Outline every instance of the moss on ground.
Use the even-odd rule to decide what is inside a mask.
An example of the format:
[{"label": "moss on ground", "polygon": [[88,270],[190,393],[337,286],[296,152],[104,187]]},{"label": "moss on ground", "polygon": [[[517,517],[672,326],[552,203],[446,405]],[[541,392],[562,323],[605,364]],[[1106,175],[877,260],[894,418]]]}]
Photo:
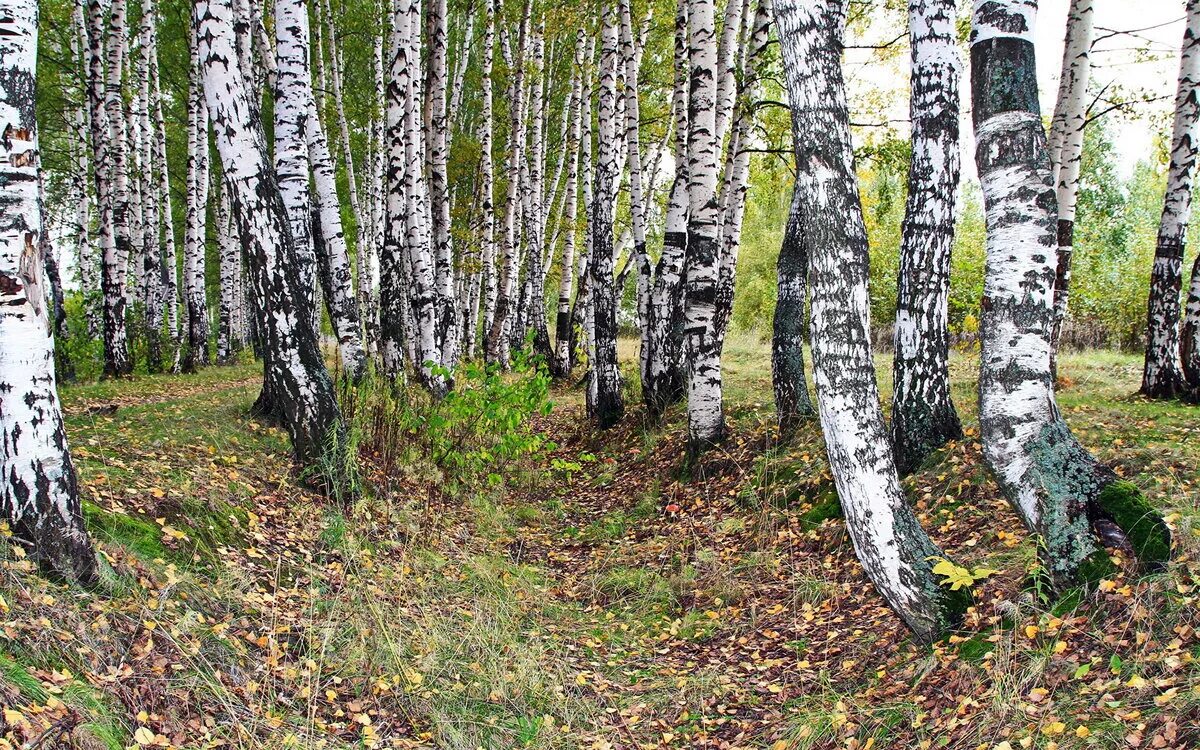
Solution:
[{"label": "moss on ground", "polygon": [[1117,481],[1108,485],[1100,492],[1096,502],[1101,511],[1123,530],[1139,560],[1146,569],[1152,572],[1162,570],[1171,557],[1171,534],[1160,513],[1149,504],[1139,487],[1127,481]]}]

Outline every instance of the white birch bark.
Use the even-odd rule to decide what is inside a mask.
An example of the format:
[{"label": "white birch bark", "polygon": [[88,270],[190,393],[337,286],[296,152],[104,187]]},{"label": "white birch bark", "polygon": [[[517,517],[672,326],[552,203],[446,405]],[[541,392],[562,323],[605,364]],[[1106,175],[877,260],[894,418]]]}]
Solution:
[{"label": "white birch bark", "polygon": [[717,61],[712,0],[688,0],[690,75],[687,154],[689,179],[688,190],[687,256],[684,311],[684,341],[688,380],[688,407],[689,449],[694,453],[721,441],[725,432],[723,412],[720,352],[715,327],[715,297],[719,263],[717,187]]},{"label": "white birch bark", "polygon": [[[1057,353],[1062,329],[1067,313],[1073,248],[1074,224],[1085,128],[1087,123],[1086,103],[1085,99],[1090,73],[1090,54],[1093,24],[1093,0],[1071,0],[1068,17],[1058,101],[1052,123],[1050,153],[1058,203],[1058,250],[1054,298],[1055,316],[1051,343],[1052,373],[1056,374]],[[1053,143],[1056,132],[1060,141]]]},{"label": "white birch bark", "polygon": [[428,21],[426,94],[429,112],[427,149],[428,156],[430,215],[432,222],[432,245],[437,303],[435,333],[439,365],[453,371],[458,359],[459,349],[459,313],[454,284],[454,250],[451,233],[451,203],[448,168],[448,158],[450,122],[447,113],[448,62],[447,57],[447,0],[429,0]]},{"label": "white birch bark", "polygon": [[607,0],[603,4],[597,116],[597,153],[591,214],[591,255],[590,260],[593,355],[590,360],[592,386],[589,390],[589,412],[600,428],[605,429],[615,426],[623,416],[624,408],[617,354],[617,295],[613,279],[614,259],[613,225],[619,168],[618,164],[620,145],[618,119],[617,73],[620,67],[618,29],[620,21],[617,0]]},{"label": "white birch bark", "polygon": [[317,262],[311,239],[310,163],[306,131],[312,93],[309,63],[310,29],[307,3],[302,0],[278,0],[275,13],[276,69],[274,92],[274,160],[279,189],[287,210],[305,295],[303,303],[313,316],[314,324],[319,326],[320,312],[317,302]]},{"label": "white birch bark", "polygon": [[38,191],[39,156],[35,109],[38,4],[30,0],[1,0],[0,5],[0,67],[4,72],[4,85],[0,87],[0,128],[6,136],[0,140],[0,179],[5,197],[0,203],[0,474],[0,510],[16,541],[26,549],[31,559],[52,573],[91,585],[96,579],[96,563],[81,512],[76,475],[70,455],[56,388],[53,341],[46,303],[40,244],[43,223]]},{"label": "white birch bark", "polygon": [[673,147],[675,174],[670,190],[666,210],[663,249],[655,269],[648,319],[642,337],[645,365],[642,374],[643,399],[651,418],[657,421],[668,406],[680,400],[686,391],[682,365],[683,309],[682,296],[679,292],[683,282],[687,245],[688,199],[688,170],[687,166],[689,89],[690,76],[688,62],[688,0],[677,0],[675,22],[674,51],[674,86],[671,105],[675,132]]},{"label": "white birch bark", "polygon": [[569,376],[571,369],[571,302],[576,260],[575,256],[578,216],[578,184],[580,142],[582,134],[584,57],[588,46],[585,32],[581,29],[577,34],[572,75],[572,82],[567,108],[570,127],[566,141],[564,157],[567,161],[565,191],[563,250],[561,260],[555,332],[555,349],[552,370],[556,377],[563,378]]},{"label": "white birch bark", "polygon": [[[481,107],[479,135],[481,154],[480,176],[481,246],[483,284],[484,288],[482,295],[483,304],[482,323],[484,333],[490,333],[494,321],[498,291],[495,204],[494,200],[495,184],[493,153],[494,142],[493,121],[493,84],[492,77],[495,46],[496,14],[494,0],[484,0],[485,27],[482,47],[481,88]],[[478,335],[473,328],[472,339]]]},{"label": "white birch bark", "polygon": [[1200,0],[1188,0],[1185,32],[1182,46],[1172,134],[1171,157],[1151,279],[1148,309],[1148,337],[1141,392],[1150,398],[1172,398],[1187,391],[1182,369],[1179,328],[1183,262],[1200,138]]},{"label": "white birch bark", "polygon": [[353,288],[349,252],[343,228],[337,191],[334,163],[315,106],[315,101],[310,97],[310,112],[306,124],[309,159],[313,168],[315,216],[314,231],[320,233],[320,243],[314,242],[314,248],[320,270],[323,294],[337,341],[341,364],[350,379],[356,382],[364,375],[366,367],[366,354],[363,346]]},{"label": "white birch bark", "polygon": [[221,366],[236,363],[238,353],[237,312],[238,302],[237,297],[241,288],[240,250],[234,238],[227,192],[222,180],[214,180],[214,188],[217,194],[215,221],[218,246],[220,288],[216,353],[216,363]]},{"label": "white birch bark", "polygon": [[[1128,532],[1136,552],[1148,563],[1161,564],[1158,554],[1169,556],[1170,533],[1141,497],[1121,497],[1125,507],[1113,509],[1108,488],[1116,483],[1116,474],[1096,462],[1076,440],[1057,409],[1050,370],[1050,339],[1054,316],[1053,299],[1056,238],[1053,188],[1049,156],[1039,110],[1033,37],[1037,0],[976,0],[972,20],[972,102],[977,146],[976,157],[985,203],[987,254],[981,328],[980,424],[984,455],[1001,488],[1031,531],[1039,534],[1042,565],[1058,591],[1088,582],[1107,566],[1107,556],[1093,538],[1090,520],[1108,515]],[[1145,547],[1148,538],[1159,548],[1165,535],[1165,549]]]},{"label": "white birch bark", "polygon": [[794,121],[798,164],[796,190],[798,207],[804,218],[801,241],[810,248],[813,366],[826,448],[849,535],[866,574],[880,594],[922,641],[931,641],[962,612],[939,585],[930,568],[940,553],[921,527],[900,486],[882,415],[870,344],[867,237],[858,195],[845,90],[840,64],[847,0],[774,0],[774,11]]},{"label": "white birch bark", "polygon": [[291,437],[295,455],[302,464],[310,464],[323,455],[338,465],[342,458],[327,453],[345,446],[344,429],[332,384],[324,365],[309,311],[303,307],[301,286],[296,272],[298,263],[286,212],[267,154],[266,138],[241,74],[227,63],[236,58],[230,0],[200,0],[194,4],[194,22],[197,29],[205,90],[239,240],[245,251],[265,321],[269,322],[260,333],[264,337],[265,375],[271,406],[279,413]]},{"label": "white birch bark", "polygon": [[962,435],[960,423],[950,397],[948,309],[951,253],[954,240],[956,199],[960,175],[959,134],[959,83],[961,66],[955,32],[955,0],[910,0],[909,23],[911,46],[911,85],[910,106],[912,154],[908,177],[908,197],[902,234],[894,344],[891,438],[899,471],[904,475],[916,470],[933,451]]},{"label": "white birch bark", "polygon": [[486,348],[487,361],[507,368],[510,358],[510,338],[513,320],[516,316],[516,295],[519,272],[519,236],[517,216],[520,199],[520,177],[525,137],[525,89],[524,70],[528,44],[530,40],[529,28],[531,8],[531,0],[525,0],[510,88],[510,138],[507,170],[508,192],[502,229],[503,254],[492,324],[488,332]]},{"label": "white birch bark", "polygon": [[180,365],[183,372],[195,372],[199,367],[208,363],[208,315],[205,276],[205,258],[209,178],[208,159],[208,118],[199,39],[193,39],[190,89],[188,107],[188,142],[186,223],[184,241],[183,275],[185,304],[187,316],[187,342]]},{"label": "white birch bark", "polygon": [[89,156],[90,142],[88,40],[85,0],[74,0],[72,8],[71,59],[73,69],[80,80],[81,104],[71,110],[71,146],[75,169],[71,177],[72,195],[76,207],[73,231],[79,284],[84,300],[89,333],[93,337],[100,337],[102,328],[102,315],[96,308],[101,296],[100,259],[90,234],[93,211],[93,192],[88,186],[91,164]]}]

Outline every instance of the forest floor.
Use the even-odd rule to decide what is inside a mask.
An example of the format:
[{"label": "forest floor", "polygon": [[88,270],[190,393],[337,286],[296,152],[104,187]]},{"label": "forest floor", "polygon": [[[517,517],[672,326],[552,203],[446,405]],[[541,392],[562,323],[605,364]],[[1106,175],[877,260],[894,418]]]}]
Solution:
[{"label": "forest floor", "polygon": [[[90,591],[46,581],[12,545],[0,547],[0,748],[524,748],[1035,748],[1200,748],[1200,420],[1194,407],[1152,403],[1133,395],[1141,367],[1135,357],[1099,352],[1065,356],[1060,404],[1081,441],[1162,506],[1176,534],[1175,558],[1166,573],[1140,578],[1129,564],[1090,595],[1053,600],[1026,585],[1036,549],[981,465],[971,355],[954,356],[954,390],[968,433],[904,482],[924,524],[949,557],[971,570],[996,570],[974,586],[976,603],[962,629],[931,647],[916,644],[867,583],[839,518],[816,424],[785,446],[774,445],[768,344],[732,339],[724,359],[731,440],[697,466],[683,467],[683,412],[674,411],[664,429],[649,429],[634,407],[622,427],[600,436],[587,429],[577,388],[555,389],[553,410],[532,425],[553,441],[492,477],[456,477],[432,460],[366,462],[363,498],[344,509],[317,496],[290,470],[285,436],[246,415],[259,383],[254,364],[62,389],[89,524],[104,562],[104,583]],[[890,359],[880,356],[881,384],[886,392]]]}]

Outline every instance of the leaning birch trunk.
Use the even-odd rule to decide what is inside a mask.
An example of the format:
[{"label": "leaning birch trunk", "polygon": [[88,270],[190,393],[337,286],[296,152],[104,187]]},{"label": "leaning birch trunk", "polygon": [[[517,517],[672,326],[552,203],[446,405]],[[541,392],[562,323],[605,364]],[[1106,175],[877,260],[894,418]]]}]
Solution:
[{"label": "leaning birch trunk", "polygon": [[6,135],[0,142],[0,178],[5,198],[0,204],[0,476],[0,510],[15,539],[35,562],[51,573],[89,585],[96,580],[96,563],[81,511],[77,479],[67,443],[54,372],[54,344],[46,307],[40,243],[43,222],[38,190],[40,165],[34,103],[39,4],[30,0],[3,0],[0,4],[0,69],[5,70],[5,85],[0,88],[0,127]]},{"label": "leaning birch trunk", "polygon": [[334,164],[314,101],[310,98],[310,109],[306,124],[309,158],[313,168],[314,232],[320,233],[320,243],[314,242],[314,252],[319,268],[323,295],[336,338],[342,367],[352,382],[360,381],[366,370],[366,354],[363,345],[353,287],[349,253],[343,228],[337,191]]},{"label": "leaning birch trunk", "polygon": [[794,122],[797,148],[796,205],[804,219],[800,239],[810,250],[813,366],[820,414],[830,464],[850,537],[862,567],[881,595],[922,641],[931,641],[956,620],[968,603],[938,584],[931,567],[941,553],[921,527],[900,486],[880,406],[870,341],[867,238],[857,190],[848,111],[840,61],[847,0],[775,0],[774,8]]},{"label": "leaning birch trunk", "polygon": [[1136,554],[1149,566],[1163,565],[1170,555],[1170,533],[1133,484],[1118,481],[1115,473],[1096,462],[1074,437],[1057,409],[1050,371],[1050,338],[1054,315],[1053,296],[1056,238],[1053,187],[1046,138],[1039,111],[1033,36],[1036,0],[976,0],[972,21],[971,47],[973,116],[977,140],[976,160],[985,202],[987,256],[981,325],[980,425],[984,455],[1001,488],[1029,529],[1038,535],[1043,568],[1057,591],[1093,581],[1111,570],[1111,562],[1095,540],[1090,523],[1106,516],[1125,531]]},{"label": "leaning birch trunk", "polygon": [[[271,387],[274,404],[291,437],[294,453],[300,464],[311,465],[324,457],[323,466],[344,467],[340,451],[345,451],[344,428],[333,387],[321,356],[310,312],[304,305],[305,292],[297,274],[298,262],[286,211],[267,154],[266,138],[241,75],[226,64],[235,57],[230,0],[200,0],[193,6],[206,93],[240,244],[244,248],[264,320],[270,322],[261,332],[269,363],[264,374]],[[340,476],[326,476],[327,480],[337,482]]]},{"label": "leaning birch trunk", "polygon": [[1052,130],[1060,135],[1057,147],[1051,143],[1052,169],[1056,187],[1058,210],[1057,234],[1058,246],[1054,300],[1055,316],[1051,342],[1051,374],[1057,377],[1057,357],[1062,328],[1067,314],[1074,234],[1074,224],[1085,128],[1087,121],[1085,97],[1089,80],[1093,22],[1093,0],[1071,0],[1068,16],[1061,81]]},{"label": "leaning birch trunk", "polygon": [[584,56],[588,47],[586,33],[582,29],[577,33],[571,91],[568,102],[569,132],[565,147],[564,159],[568,160],[567,165],[565,192],[563,250],[561,261],[555,332],[555,346],[552,373],[559,378],[569,377],[571,370],[571,300],[575,268],[575,248],[577,232],[579,155],[584,107],[582,102],[585,65]]},{"label": "leaning birch trunk", "polygon": [[725,432],[720,354],[715,327],[715,297],[719,262],[717,188],[718,171],[716,59],[714,35],[713,0],[689,0],[688,9],[690,48],[689,132],[687,154],[689,179],[688,190],[687,255],[684,310],[684,340],[687,369],[689,449],[693,454],[722,440]]},{"label": "leaning birch trunk", "polygon": [[589,411],[599,427],[603,429],[615,426],[623,416],[624,407],[617,356],[617,296],[613,278],[614,260],[613,225],[618,175],[617,104],[616,77],[618,65],[618,16],[617,0],[604,0],[598,94],[598,155],[594,179],[592,218],[592,240],[590,264],[594,356],[591,360],[592,399]]},{"label": "leaning birch trunk", "polygon": [[310,167],[306,128],[312,94],[309,60],[310,48],[309,12],[305,0],[277,0],[275,29],[277,58],[274,93],[274,164],[279,188],[287,212],[299,264],[300,279],[305,293],[304,304],[314,317],[314,324],[319,327],[320,315],[317,298],[317,264],[310,235]]},{"label": "leaning birch trunk", "polygon": [[933,451],[962,436],[961,425],[950,396],[948,311],[951,254],[955,228],[955,205],[960,173],[959,134],[959,86],[961,65],[955,34],[955,0],[910,0],[909,23],[911,42],[911,86],[912,154],[908,176],[908,198],[902,231],[894,343],[891,437],[898,469],[903,476],[916,470]]},{"label": "leaning birch trunk", "polygon": [[662,253],[656,266],[648,315],[642,338],[642,346],[645,351],[642,379],[643,399],[651,419],[657,421],[669,406],[679,401],[686,392],[684,376],[681,366],[683,331],[683,306],[680,291],[683,281],[687,244],[688,196],[687,144],[688,140],[688,0],[677,0],[674,47],[674,87],[672,99],[672,110],[675,132],[673,151],[675,174],[668,198]]},{"label": "leaning birch trunk", "polygon": [[1174,398],[1187,390],[1182,371],[1179,333],[1182,268],[1200,140],[1200,0],[1187,0],[1187,21],[1182,47],[1172,135],[1171,157],[1151,279],[1148,308],[1148,333],[1141,392],[1151,398]]},{"label": "leaning birch trunk", "polygon": [[208,171],[208,119],[198,39],[193,39],[191,77],[188,107],[188,126],[187,195],[183,269],[184,277],[184,292],[187,315],[187,342],[180,366],[183,372],[192,373],[208,361],[208,325],[205,274],[207,201],[209,180]]}]

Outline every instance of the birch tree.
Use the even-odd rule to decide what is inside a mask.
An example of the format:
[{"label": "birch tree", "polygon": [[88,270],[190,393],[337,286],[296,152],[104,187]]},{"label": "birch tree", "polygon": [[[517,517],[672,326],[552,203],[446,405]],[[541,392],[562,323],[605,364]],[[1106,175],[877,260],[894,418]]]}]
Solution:
[{"label": "birch tree", "polygon": [[237,65],[230,0],[198,0],[193,9],[206,96],[229,194],[231,212],[256,290],[256,296],[267,325],[263,326],[266,388],[291,437],[295,458],[308,466],[324,455],[330,458],[326,465],[345,465],[336,452],[345,450],[344,428],[334,390],[323,361],[297,269],[298,260],[286,210],[267,154],[267,145],[262,125]]},{"label": "birch tree", "polygon": [[688,0],[677,0],[674,41],[674,82],[671,105],[674,128],[673,155],[675,171],[666,209],[663,248],[655,268],[650,304],[642,338],[644,366],[642,374],[643,399],[651,418],[657,421],[668,406],[679,401],[685,393],[685,379],[682,368],[683,311],[681,290],[687,247],[688,193],[687,149],[689,129]]},{"label": "birch tree", "polygon": [[[481,153],[480,176],[480,226],[482,290],[482,325],[484,333],[489,333],[494,321],[498,289],[495,229],[495,183],[493,153],[493,85],[492,78],[495,48],[496,12],[494,0],[484,0],[483,7],[485,26],[482,46],[479,143]],[[478,335],[478,321],[472,321],[471,332],[472,342]]]},{"label": "birch tree", "polygon": [[719,262],[717,187],[718,111],[716,76],[717,59],[712,0],[688,0],[690,70],[687,155],[689,180],[688,187],[687,257],[684,314],[685,353],[688,377],[688,413],[689,447],[692,452],[722,441],[725,429],[723,413],[720,352],[715,327],[715,299]]},{"label": "birch tree", "polygon": [[274,161],[278,184],[288,216],[299,265],[297,269],[305,296],[304,305],[314,316],[314,323],[320,319],[316,296],[317,282],[317,266],[311,239],[310,167],[307,128],[312,90],[309,62],[310,36],[308,4],[303,0],[279,0],[276,4],[276,72],[274,90]]},{"label": "birch tree", "polygon": [[585,110],[582,99],[585,68],[585,56],[588,46],[586,34],[581,28],[577,34],[572,72],[572,83],[567,106],[570,123],[564,156],[567,161],[565,191],[563,248],[560,266],[560,277],[556,311],[555,346],[552,371],[556,377],[567,378],[571,371],[571,341],[572,337],[571,302],[576,261],[575,250],[577,231],[579,156],[583,114]]},{"label": "birch tree", "polygon": [[591,334],[594,355],[591,359],[590,413],[600,428],[605,429],[615,426],[623,416],[624,408],[617,354],[617,299],[613,276],[614,266],[613,224],[618,176],[617,74],[619,64],[618,41],[619,12],[615,0],[606,0],[603,4],[597,114],[597,162],[595,168],[591,216],[590,299],[593,323]]},{"label": "birch tree", "polygon": [[796,207],[803,218],[799,239],[810,249],[813,365],[819,410],[828,456],[849,533],[859,560],[880,594],[921,640],[931,641],[961,613],[964,603],[938,584],[931,565],[942,554],[925,533],[904,496],[885,431],[871,350],[867,285],[868,248],[865,226],[858,197],[847,102],[841,68],[841,51],[848,0],[774,0],[775,21],[780,40],[797,150]]},{"label": "birch tree", "polygon": [[[783,437],[791,436],[803,422],[817,414],[808,390],[803,347],[806,315],[809,269],[809,252],[804,231],[806,200],[802,183],[796,181],[777,262],[777,296],[772,329],[772,379],[778,426]],[[800,124],[793,109],[792,115],[794,139],[799,137]],[[795,140],[795,152],[801,154],[801,143]]]},{"label": "birch tree", "polygon": [[[100,0],[88,0],[87,33],[88,102],[96,189],[98,242],[101,255],[101,288],[103,308],[104,348],[105,357],[104,374],[108,377],[124,377],[132,372],[125,318],[126,302],[124,290],[125,257],[117,240],[116,223],[116,146],[113,142],[110,112],[114,107],[120,111],[120,43],[113,45],[117,61],[115,83],[106,73],[105,14],[106,4]],[[117,0],[112,5],[113,12],[117,14],[115,21],[123,24],[123,1]],[[112,61],[109,55],[108,65],[111,70]]]},{"label": "birch tree", "polygon": [[208,192],[209,187],[208,150],[208,113],[205,98],[205,84],[199,38],[193,38],[191,55],[191,79],[189,85],[188,107],[186,223],[185,229],[183,270],[185,303],[187,314],[187,342],[180,365],[183,372],[195,372],[199,367],[208,363],[208,338],[209,334],[205,266]]},{"label": "birch tree", "polygon": [[1151,278],[1148,308],[1148,331],[1141,392],[1150,398],[1172,398],[1183,394],[1187,389],[1182,370],[1180,339],[1180,294],[1182,283],[1182,268],[1200,140],[1200,7],[1200,0],[1188,0],[1186,26],[1182,45],[1172,133],[1171,152],[1166,191],[1159,229]]},{"label": "birch tree", "polygon": [[1057,241],[1054,191],[1046,138],[1039,111],[1033,34],[1037,0],[975,0],[971,36],[973,118],[977,143],[976,160],[985,202],[987,253],[981,326],[980,424],[984,456],[1002,490],[1032,533],[1038,534],[1042,565],[1053,587],[1061,591],[1104,575],[1112,568],[1091,527],[1098,518],[1110,519],[1125,532],[1136,554],[1149,566],[1160,566],[1170,557],[1170,534],[1163,522],[1134,487],[1100,464],[1077,442],[1056,406],[1050,368],[1050,356]]},{"label": "birch tree", "polygon": [[6,136],[0,140],[0,179],[5,197],[0,203],[0,476],[0,509],[15,539],[32,559],[51,573],[91,585],[97,578],[95,557],[84,524],[75,469],[69,451],[55,382],[54,345],[46,302],[40,243],[44,224],[38,191],[40,163],[35,109],[38,3],[29,0],[1,0],[0,5],[0,69],[5,70],[5,85],[0,86],[0,128]]},{"label": "birch tree", "polygon": [[1058,207],[1058,250],[1054,298],[1055,316],[1051,342],[1052,374],[1057,374],[1057,356],[1062,329],[1067,313],[1073,248],[1074,226],[1084,134],[1087,121],[1086,93],[1090,74],[1090,52],[1092,44],[1093,14],[1093,0],[1071,0],[1068,16],[1060,87],[1051,129],[1049,147]]},{"label": "birch tree", "polygon": [[219,365],[233,364],[236,360],[239,348],[239,337],[237,315],[238,297],[241,287],[241,258],[240,249],[235,242],[228,196],[222,180],[216,180],[217,204],[215,219],[219,258],[219,280],[220,284],[216,360]]},{"label": "birch tree", "polygon": [[950,394],[948,308],[950,285],[950,263],[955,231],[955,205],[960,175],[959,136],[959,85],[961,64],[955,40],[955,0],[911,0],[909,7],[909,31],[911,42],[911,87],[910,104],[912,155],[909,168],[906,213],[902,230],[894,336],[893,385],[891,435],[897,466],[902,475],[915,471],[930,453],[963,434]]}]

